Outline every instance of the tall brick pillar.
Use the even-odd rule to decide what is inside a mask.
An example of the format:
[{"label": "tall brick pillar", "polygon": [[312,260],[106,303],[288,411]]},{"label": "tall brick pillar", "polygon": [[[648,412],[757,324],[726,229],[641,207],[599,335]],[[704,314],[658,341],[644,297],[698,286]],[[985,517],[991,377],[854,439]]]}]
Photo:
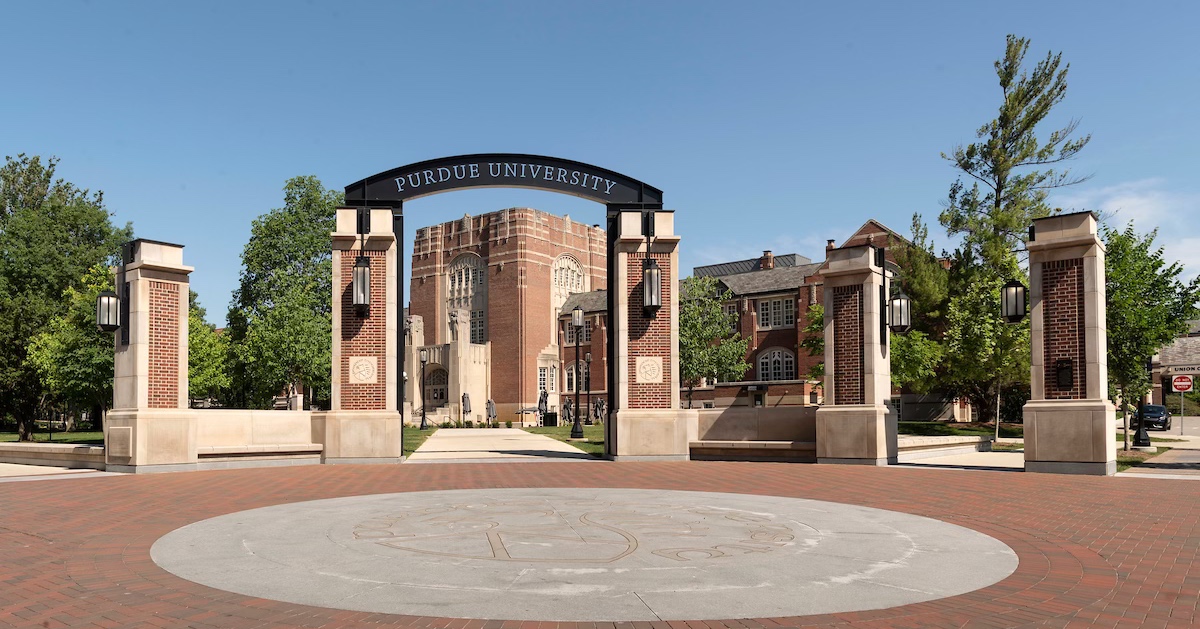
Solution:
[{"label": "tall brick pillar", "polygon": [[866,245],[828,250],[826,266],[821,273],[824,278],[825,386],[825,403],[816,412],[816,447],[818,463],[885,465],[897,462],[895,414],[884,403],[890,399],[890,362],[888,332],[880,325],[884,307],[881,301],[885,269],[876,264],[876,248]]},{"label": "tall brick pillar", "polygon": [[1106,475],[1116,473],[1115,409],[1107,399],[1107,365],[1104,246],[1097,234],[1097,223],[1090,211],[1036,219],[1028,246],[1030,257],[1031,353],[1031,399],[1024,407],[1025,471]]},{"label": "tall brick pillar", "polygon": [[[324,445],[323,463],[396,463],[402,461],[401,416],[398,412],[396,394],[400,367],[397,361],[397,254],[391,209],[370,210],[370,230],[364,237],[357,233],[357,208],[338,208],[336,219],[336,231],[332,234],[333,250],[332,374],[331,411],[312,414],[313,441]],[[366,313],[359,313],[353,304],[352,283],[353,269],[359,254],[370,259],[370,306]]]},{"label": "tall brick pillar", "polygon": [[183,246],[141,239],[128,243],[124,251],[124,279],[118,278],[117,292],[127,309],[121,328],[115,334],[114,391],[113,408],[105,422],[106,470],[118,472],[142,472],[192,469],[196,461],[196,429],[194,412],[188,409],[188,329],[189,275],[194,269],[182,264]]},{"label": "tall brick pillar", "polygon": [[[641,211],[621,211],[617,219],[618,230],[615,255],[616,277],[608,279],[616,297],[614,316],[617,320],[616,372],[617,409],[612,418],[617,434],[615,451],[609,453],[617,460],[657,460],[688,459],[689,428],[696,425],[697,412],[681,409],[679,396],[678,287],[679,280],[678,247],[680,239],[673,231],[673,211],[658,210],[654,214],[654,234],[648,248]],[[643,264],[648,254],[653,258],[661,270],[662,305],[655,313],[644,312]]]}]

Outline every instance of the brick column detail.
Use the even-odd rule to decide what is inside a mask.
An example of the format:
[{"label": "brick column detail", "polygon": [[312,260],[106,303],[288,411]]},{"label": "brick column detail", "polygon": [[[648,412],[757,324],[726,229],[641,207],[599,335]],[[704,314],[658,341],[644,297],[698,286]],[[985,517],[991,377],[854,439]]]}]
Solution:
[{"label": "brick column detail", "polygon": [[862,285],[834,287],[833,292],[833,308],[835,353],[837,357],[834,368],[834,404],[862,404],[864,399],[863,361],[864,343],[863,334]]},{"label": "brick column detail", "polygon": [[148,319],[149,333],[148,343],[149,363],[147,406],[151,408],[179,409],[180,389],[180,283],[149,281],[149,315]]},{"label": "brick column detail", "polygon": [[[1043,263],[1041,284],[1044,334],[1043,346],[1045,399],[1085,399],[1086,374],[1083,258],[1073,258]],[[1055,366],[1058,360],[1068,359],[1073,362],[1073,383],[1069,389],[1060,389],[1057,384]]]},{"label": "brick column detail", "polygon": [[[364,317],[355,311],[351,288],[353,269],[360,251],[345,251],[340,256],[339,272],[340,283],[336,288],[335,294],[340,296],[341,322],[341,358],[339,368],[341,372],[341,410],[384,410],[386,406],[387,384],[386,337],[388,323],[385,306],[387,283],[387,251],[367,250],[360,253],[371,261],[371,307]],[[374,357],[377,361],[377,372],[374,383],[356,383],[350,373],[350,361],[351,357]]]},{"label": "brick column detail", "polygon": [[[642,265],[646,256],[643,252],[628,255],[626,274],[632,280],[628,287],[628,305],[629,355],[627,362],[628,373],[636,373],[636,356],[671,356],[671,323],[669,313],[661,311],[653,317],[648,317],[642,308],[645,287],[642,281]],[[663,360],[662,382],[648,383],[631,382],[629,394],[629,408],[637,409],[670,408],[672,374],[670,360]],[[672,297],[672,288],[667,280],[671,275],[671,254],[653,253],[651,255],[662,271],[663,282],[662,291],[662,303],[669,304]]]}]

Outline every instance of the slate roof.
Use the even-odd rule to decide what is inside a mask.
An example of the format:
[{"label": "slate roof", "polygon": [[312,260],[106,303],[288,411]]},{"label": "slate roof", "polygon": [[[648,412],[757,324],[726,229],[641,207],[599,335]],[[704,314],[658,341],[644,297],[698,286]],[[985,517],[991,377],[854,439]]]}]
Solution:
[{"label": "slate roof", "polygon": [[[749,259],[703,266],[693,268],[693,275],[697,277],[712,276],[720,277],[757,271],[761,271],[761,257]],[[796,267],[809,264],[813,262],[808,258],[794,253],[774,256],[774,264],[776,269],[787,267]]]},{"label": "slate roof", "polygon": [[808,276],[815,275],[822,264],[816,263],[809,263],[804,265],[780,268],[736,274],[718,277],[718,280],[736,296],[742,296],[794,290],[803,284]]},{"label": "slate roof", "polygon": [[595,290],[590,292],[580,293],[575,293],[568,296],[560,310],[560,316],[565,315],[569,315],[574,309],[578,305],[582,307],[585,313],[607,311],[607,290]]}]

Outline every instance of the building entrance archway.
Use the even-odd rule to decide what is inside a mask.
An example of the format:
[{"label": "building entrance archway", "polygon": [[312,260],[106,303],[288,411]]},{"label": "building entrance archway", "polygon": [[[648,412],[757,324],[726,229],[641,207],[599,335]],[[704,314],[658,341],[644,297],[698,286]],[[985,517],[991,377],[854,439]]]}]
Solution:
[{"label": "building entrance archway", "polygon": [[[460,189],[493,187],[522,188],[562,193],[594,201],[606,206],[608,302],[607,350],[609,418],[623,418],[632,423],[605,421],[605,446],[608,457],[687,458],[687,428],[677,415],[680,410],[678,398],[677,255],[678,238],[674,233],[673,212],[663,210],[662,190],[620,173],[581,162],[538,155],[490,153],[447,157],[406,165],[375,174],[345,187],[345,206],[358,209],[358,233],[366,243],[382,227],[375,211],[388,210],[391,216],[389,239],[397,250],[403,246],[404,201]],[[405,356],[404,279],[403,255],[390,254],[396,269],[385,275],[395,285],[387,291],[396,296],[386,333],[394,336],[395,356]],[[658,290],[662,306],[641,308],[645,295],[641,268],[655,265],[662,268]],[[388,379],[395,392],[386,394],[396,405],[379,408],[404,408],[403,378]],[[623,444],[622,438],[643,429],[650,431]],[[348,254],[355,246],[345,233],[345,250]],[[335,349],[335,357],[352,355]]]},{"label": "building entrance archway", "polygon": [[436,409],[447,405],[448,399],[447,393],[448,389],[448,373],[446,369],[442,368],[436,368],[427,373],[424,389],[424,403],[428,409]]}]

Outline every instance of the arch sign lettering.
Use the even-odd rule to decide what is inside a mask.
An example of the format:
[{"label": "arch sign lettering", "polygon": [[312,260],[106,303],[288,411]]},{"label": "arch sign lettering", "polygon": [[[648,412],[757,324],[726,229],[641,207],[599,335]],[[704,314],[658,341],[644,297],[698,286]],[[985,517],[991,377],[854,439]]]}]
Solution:
[{"label": "arch sign lettering", "polygon": [[662,191],[630,177],[588,164],[552,157],[518,154],[478,154],[449,157],[411,164],[380,173],[347,186],[345,190],[347,205],[389,205],[446,191],[467,188],[503,187],[536,189],[564,193],[606,204],[662,204]]}]

